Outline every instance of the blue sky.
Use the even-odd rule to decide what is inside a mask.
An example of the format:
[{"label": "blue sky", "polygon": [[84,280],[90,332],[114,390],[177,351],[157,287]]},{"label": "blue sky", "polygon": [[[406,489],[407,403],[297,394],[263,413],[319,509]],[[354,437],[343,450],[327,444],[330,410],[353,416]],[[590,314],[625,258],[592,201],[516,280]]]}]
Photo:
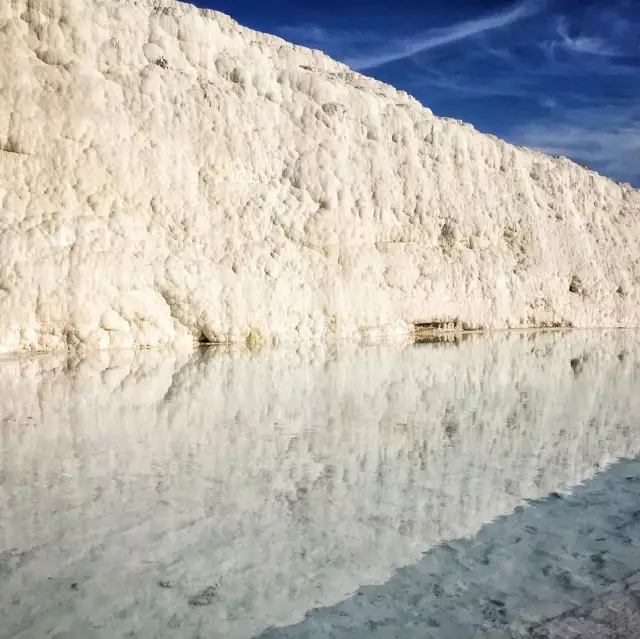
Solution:
[{"label": "blue sky", "polygon": [[640,0],[527,0],[512,2],[493,0],[198,0],[196,4],[225,12],[247,27],[275,34],[301,45],[320,49],[358,70],[409,92],[439,115],[454,117],[473,123],[479,130],[495,134],[514,143],[540,148],[552,154],[566,155],[620,181],[640,187]]}]

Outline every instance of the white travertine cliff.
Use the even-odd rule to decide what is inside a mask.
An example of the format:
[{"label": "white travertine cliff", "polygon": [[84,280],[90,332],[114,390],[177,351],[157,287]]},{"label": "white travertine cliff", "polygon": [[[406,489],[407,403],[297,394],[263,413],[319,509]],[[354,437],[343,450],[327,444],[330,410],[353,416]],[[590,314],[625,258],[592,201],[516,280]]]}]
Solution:
[{"label": "white travertine cliff", "polygon": [[407,94],[353,72],[319,52],[293,46],[277,38],[243,28],[224,15],[168,0],[0,0],[0,351],[50,350],[79,345],[90,347],[152,346],[184,340],[309,339],[330,335],[408,333],[414,324],[456,321],[467,327],[576,326],[640,326],[640,193],[569,162],[515,147],[458,122],[436,117]]},{"label": "white travertine cliff", "polygon": [[[528,500],[569,489],[620,458],[639,454],[640,344],[628,331],[571,333],[517,334],[468,339],[457,347],[363,348],[262,349],[258,354],[212,352],[185,360],[161,351],[96,353],[76,362],[58,353],[0,362],[0,426],[0,637],[90,637],[94,639],[133,636],[143,639],[210,637],[248,639],[268,626],[298,623],[310,608],[335,604],[364,584],[381,583],[440,543],[476,534],[482,525]],[[189,598],[208,587],[215,588],[215,600],[205,607],[189,606]]]}]

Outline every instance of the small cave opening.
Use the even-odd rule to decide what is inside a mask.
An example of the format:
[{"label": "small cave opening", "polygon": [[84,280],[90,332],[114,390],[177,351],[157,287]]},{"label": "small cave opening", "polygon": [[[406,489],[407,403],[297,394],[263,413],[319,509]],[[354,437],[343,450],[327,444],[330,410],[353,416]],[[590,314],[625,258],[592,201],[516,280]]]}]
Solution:
[{"label": "small cave opening", "polygon": [[201,331],[196,341],[197,341],[198,345],[201,346],[206,346],[210,345],[214,343],[205,333],[204,331]]}]

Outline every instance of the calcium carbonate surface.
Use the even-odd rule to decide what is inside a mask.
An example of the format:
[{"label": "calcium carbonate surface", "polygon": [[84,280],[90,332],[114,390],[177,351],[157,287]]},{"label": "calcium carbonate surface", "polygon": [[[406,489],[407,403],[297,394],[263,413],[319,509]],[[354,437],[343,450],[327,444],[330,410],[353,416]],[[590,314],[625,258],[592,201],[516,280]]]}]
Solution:
[{"label": "calcium carbonate surface", "polygon": [[303,341],[336,335],[408,333],[415,324],[433,325],[454,322],[469,329],[533,326],[638,326],[640,322],[640,193],[569,162],[513,146],[456,121],[436,117],[410,96],[355,72],[319,53],[241,27],[225,15],[168,0],[0,0],[0,351],[53,350],[75,345],[91,348],[160,345],[173,342],[286,339]]}]

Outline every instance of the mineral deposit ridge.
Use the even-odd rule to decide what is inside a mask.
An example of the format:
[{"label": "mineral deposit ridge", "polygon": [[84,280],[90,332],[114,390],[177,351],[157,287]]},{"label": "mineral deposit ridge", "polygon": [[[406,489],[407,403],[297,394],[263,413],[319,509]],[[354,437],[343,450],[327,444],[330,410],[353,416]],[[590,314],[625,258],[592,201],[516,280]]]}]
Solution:
[{"label": "mineral deposit ridge", "polygon": [[305,341],[353,335],[370,338],[421,331],[539,327],[637,327],[640,323],[640,193],[569,161],[511,145],[459,121],[437,117],[408,94],[359,74],[323,54],[242,27],[223,14],[168,0],[0,0],[0,352],[88,348],[151,347],[177,343]]}]

